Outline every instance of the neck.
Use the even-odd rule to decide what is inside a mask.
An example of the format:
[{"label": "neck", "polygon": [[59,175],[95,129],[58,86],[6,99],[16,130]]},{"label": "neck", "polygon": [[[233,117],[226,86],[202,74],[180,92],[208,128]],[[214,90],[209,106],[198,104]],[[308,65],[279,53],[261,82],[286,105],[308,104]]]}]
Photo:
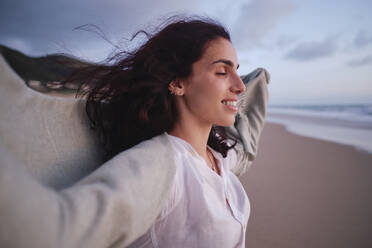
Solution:
[{"label": "neck", "polygon": [[182,117],[175,125],[173,129],[168,133],[172,135],[180,138],[188,142],[200,156],[204,158],[208,158],[206,152],[207,143],[209,135],[212,125],[210,124],[205,124],[197,123],[197,121],[188,119],[187,123]]}]

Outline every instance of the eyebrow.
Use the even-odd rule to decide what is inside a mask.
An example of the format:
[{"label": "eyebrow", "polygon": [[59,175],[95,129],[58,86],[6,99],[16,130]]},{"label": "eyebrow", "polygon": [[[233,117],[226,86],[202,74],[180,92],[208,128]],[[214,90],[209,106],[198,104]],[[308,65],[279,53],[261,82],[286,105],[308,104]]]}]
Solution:
[{"label": "eyebrow", "polygon": [[[219,63],[223,63],[231,67],[233,67],[233,62],[229,60],[224,59],[221,59],[217,60],[211,63],[214,64]],[[239,64],[238,64],[236,69],[240,68],[239,67]]]}]

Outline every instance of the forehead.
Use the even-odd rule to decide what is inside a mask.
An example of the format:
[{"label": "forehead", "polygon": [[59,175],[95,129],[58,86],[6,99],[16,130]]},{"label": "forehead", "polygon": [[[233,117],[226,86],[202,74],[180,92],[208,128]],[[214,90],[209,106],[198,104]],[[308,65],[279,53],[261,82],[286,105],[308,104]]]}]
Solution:
[{"label": "forehead", "polygon": [[238,63],[237,55],[235,49],[231,43],[231,42],[223,38],[218,38],[218,39],[210,41],[207,45],[200,62],[210,64],[214,61],[222,59],[231,61],[234,63],[234,67],[236,67]]}]

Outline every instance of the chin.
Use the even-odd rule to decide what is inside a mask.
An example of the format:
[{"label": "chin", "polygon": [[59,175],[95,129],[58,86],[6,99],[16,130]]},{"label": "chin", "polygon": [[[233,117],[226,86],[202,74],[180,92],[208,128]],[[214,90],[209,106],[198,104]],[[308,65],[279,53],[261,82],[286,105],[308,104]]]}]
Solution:
[{"label": "chin", "polygon": [[231,126],[234,124],[235,120],[235,116],[231,118],[227,118],[223,120],[219,120],[221,121],[215,123],[215,125],[220,126],[226,127]]}]

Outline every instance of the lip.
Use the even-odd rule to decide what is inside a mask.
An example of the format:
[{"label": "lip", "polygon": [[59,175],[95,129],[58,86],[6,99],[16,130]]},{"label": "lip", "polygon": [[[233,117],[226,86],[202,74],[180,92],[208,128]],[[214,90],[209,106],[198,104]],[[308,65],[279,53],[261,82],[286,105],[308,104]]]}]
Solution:
[{"label": "lip", "polygon": [[220,102],[229,110],[235,113],[238,111],[238,107],[236,106],[226,105],[221,102],[226,101],[237,101],[237,99],[225,99]]},{"label": "lip", "polygon": [[239,99],[235,98],[227,98],[229,99],[224,99],[220,102],[225,101],[236,101]]},{"label": "lip", "polygon": [[231,111],[236,112],[238,111],[238,108],[234,106],[226,105],[222,104]]}]

